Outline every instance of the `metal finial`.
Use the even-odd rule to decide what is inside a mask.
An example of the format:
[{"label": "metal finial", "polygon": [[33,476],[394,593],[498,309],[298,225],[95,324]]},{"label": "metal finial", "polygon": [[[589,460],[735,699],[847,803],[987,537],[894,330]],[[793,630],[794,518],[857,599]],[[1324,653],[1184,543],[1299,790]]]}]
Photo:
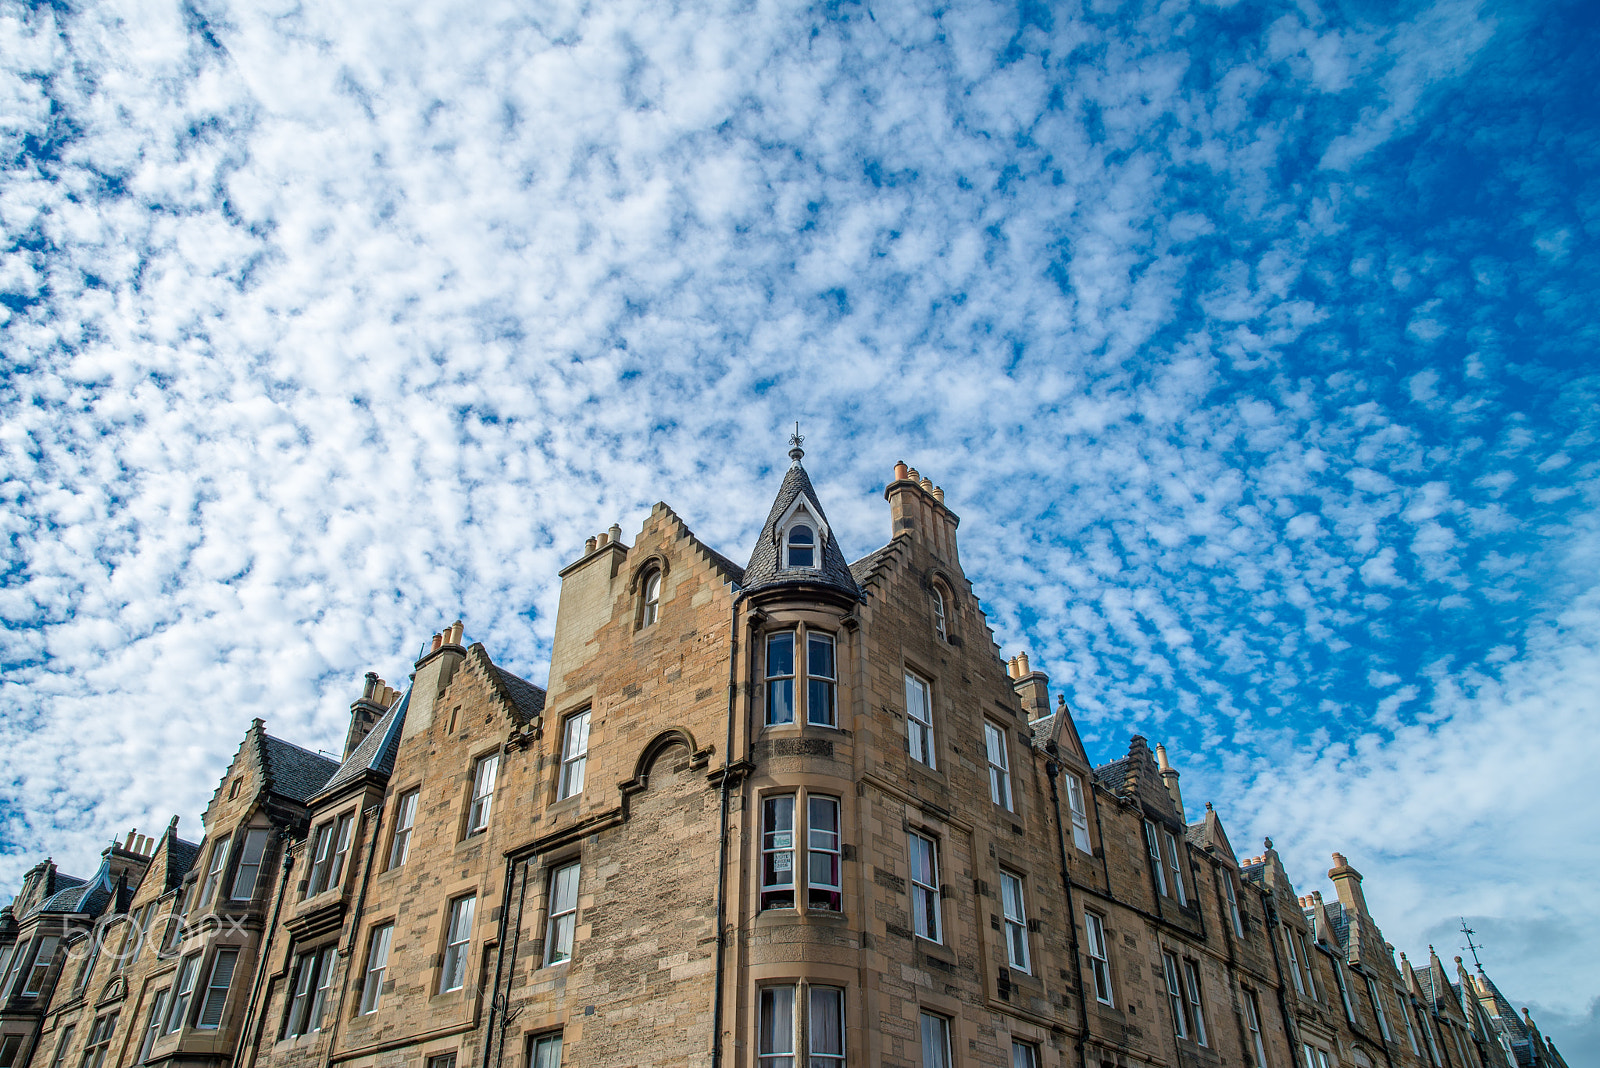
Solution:
[{"label": "metal finial", "polygon": [[799,433],[799,424],[797,420],[795,424],[795,430],[789,439],[791,446],[789,453],[790,458],[797,464],[803,457],[804,453],[801,447],[805,438]]},{"label": "metal finial", "polygon": [[1468,927],[1465,919],[1463,916],[1461,929],[1466,937],[1467,941],[1467,948],[1471,953],[1477,970],[1481,972],[1482,968],[1481,962],[1478,957],[1478,949],[1483,948],[1481,945],[1474,942],[1472,937],[1477,931]]}]

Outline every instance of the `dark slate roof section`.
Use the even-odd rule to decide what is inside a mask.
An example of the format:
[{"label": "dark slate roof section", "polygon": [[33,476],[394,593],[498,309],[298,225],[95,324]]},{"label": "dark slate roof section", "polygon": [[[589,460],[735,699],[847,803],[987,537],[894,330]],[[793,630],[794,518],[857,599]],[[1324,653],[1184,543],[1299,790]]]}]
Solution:
[{"label": "dark slate roof section", "polygon": [[826,524],[826,517],[809,478],[797,460],[788,469],[744,572],[744,588],[749,591],[791,583],[832,587],[859,601],[864,598],[829,524],[828,533],[821,546],[820,569],[788,570],[780,567],[776,527],[795,500],[804,494],[809,508]]},{"label": "dark slate roof section", "polygon": [[1431,1005],[1435,1006],[1439,1005],[1439,994],[1435,991],[1431,967],[1413,968],[1421,991]]},{"label": "dark slate roof section", "polygon": [[495,665],[495,672],[511,696],[525,723],[538,717],[545,707],[546,691],[535,685]]},{"label": "dark slate roof section", "polygon": [[1324,903],[1324,908],[1327,914],[1333,935],[1339,947],[1348,950],[1349,942],[1349,917],[1346,913],[1342,903]]},{"label": "dark slate roof section", "polygon": [[340,767],[338,762],[265,734],[263,751],[273,792],[303,803],[323,788]]},{"label": "dark slate roof section", "polygon": [[411,692],[409,688],[367,733],[355,749],[318,793],[328,793],[370,770],[385,776],[392,772]]},{"label": "dark slate roof section", "polygon": [[1093,775],[1096,781],[1105,786],[1114,793],[1122,793],[1126,785],[1130,757],[1123,757],[1109,763],[1097,766],[1093,770]]},{"label": "dark slate roof section", "polygon": [[1033,743],[1036,748],[1042,749],[1051,738],[1051,733],[1055,724],[1056,712],[1049,715],[1037,718],[1029,724],[1033,738]]},{"label": "dark slate roof section", "polygon": [[201,850],[200,844],[186,841],[172,834],[168,840],[167,859],[167,877],[163,890],[169,890],[178,886],[197,861]]},{"label": "dark slate roof section", "polygon": [[896,543],[892,542],[883,546],[857,561],[849,565],[849,570],[858,585],[864,587],[873,576],[881,564],[886,561],[896,547]]},{"label": "dark slate roof section", "polygon": [[1260,862],[1241,866],[1240,873],[1242,878],[1258,886],[1264,885],[1265,862]]}]

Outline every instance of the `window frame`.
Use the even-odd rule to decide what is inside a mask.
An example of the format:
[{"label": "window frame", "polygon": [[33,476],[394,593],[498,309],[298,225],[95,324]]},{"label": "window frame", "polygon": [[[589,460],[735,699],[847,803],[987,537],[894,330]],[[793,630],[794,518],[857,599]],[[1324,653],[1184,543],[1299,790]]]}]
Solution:
[{"label": "window frame", "polygon": [[1252,1040],[1256,1062],[1253,1068],[1267,1068],[1265,1045],[1261,1024],[1259,1001],[1256,992],[1252,989],[1241,987],[1245,1011],[1247,1029]]},{"label": "window frame", "polygon": [[1147,819],[1143,821],[1149,861],[1153,869],[1158,890],[1160,896],[1170,896],[1165,876],[1165,864],[1156,826],[1152,820]]},{"label": "window frame", "polygon": [[[838,673],[837,642],[835,635],[824,631],[802,628],[805,636],[805,663],[806,725],[837,728],[837,695]],[[819,648],[826,648],[831,674],[820,674],[814,659],[814,644]],[[818,704],[823,706],[819,719]]]},{"label": "window frame", "polygon": [[396,805],[394,830],[391,834],[391,844],[386,871],[391,871],[405,865],[409,857],[409,846],[415,827],[415,816],[420,803],[420,787],[413,787],[398,796]]},{"label": "window frame", "polygon": [[1037,1046],[1033,1043],[1012,1036],[1011,1041],[1012,1052],[1011,1059],[1012,1068],[1040,1068],[1040,1058]]},{"label": "window frame", "polygon": [[185,1024],[194,989],[197,983],[201,952],[194,952],[182,958],[172,983],[163,1035],[169,1035],[181,1029]]},{"label": "window frame", "polygon": [[80,1068],[102,1068],[120,1018],[120,1009],[114,1009],[94,1016],[80,1062]]},{"label": "window frame", "polygon": [[[915,936],[943,946],[942,903],[939,876],[938,840],[916,830],[908,830],[909,880],[912,898],[913,929]],[[918,843],[925,847],[926,873],[931,882],[919,877]]]},{"label": "window frame", "polygon": [[[575,858],[553,864],[549,869],[546,887],[546,908],[545,941],[541,967],[550,967],[570,962],[575,946],[576,920],[582,872],[580,860]],[[571,872],[570,902],[562,896],[562,878]]]},{"label": "window frame", "polygon": [[1097,1002],[1109,1006],[1115,1006],[1109,957],[1109,946],[1106,938],[1103,917],[1091,910],[1085,909],[1083,914],[1085,923],[1085,941],[1090,960],[1090,968]]},{"label": "window frame", "polygon": [[493,805],[498,777],[498,769],[501,753],[497,750],[477,757],[473,763],[465,835],[469,837],[483,833],[488,829],[492,817]]},{"label": "window frame", "polygon": [[[784,570],[820,571],[823,537],[819,521],[802,506],[792,514],[784,525],[780,542]],[[795,563],[795,551],[798,547],[810,555],[810,560],[803,563]],[[803,529],[806,533],[806,541],[798,541],[795,536]]]},{"label": "window frame", "polygon": [[1376,1020],[1379,1026],[1380,1034],[1386,1042],[1393,1042],[1394,1038],[1381,1002],[1380,990],[1376,981],[1372,976],[1363,975],[1369,996],[1373,1006]]},{"label": "window frame", "polygon": [[[845,1068],[848,1055],[846,998],[845,988],[825,983],[820,984],[807,982],[805,1002],[806,1009],[804,1062],[807,1068]],[[829,1013],[834,1019],[837,1028],[838,1050],[818,1053],[818,1047],[821,1043],[817,1030],[818,1021],[824,1018],[823,1012],[819,1012],[818,994],[834,995],[835,999],[834,1011]]]},{"label": "window frame", "polygon": [[[764,691],[764,725],[768,727],[793,725],[799,719],[795,692],[798,679],[798,666],[796,652],[799,635],[798,628],[769,631],[763,643],[764,656],[763,667]],[[788,662],[786,666],[780,661],[775,662],[774,649],[788,647]]]},{"label": "window frame", "polygon": [[[760,814],[758,911],[794,909],[841,914],[843,910],[843,823],[842,800],[835,796],[802,789],[774,791],[760,796]],[[832,882],[817,878],[816,861],[822,857],[831,869]],[[831,827],[819,827],[818,808],[831,815]],[[784,870],[788,872],[789,882],[775,881]],[[787,813],[787,826],[783,826],[783,814]]]},{"label": "window frame", "polygon": [[[271,831],[266,828],[245,828],[242,832],[244,838],[229,886],[228,898],[229,902],[248,902],[253,900],[265,858]],[[249,871],[250,884],[247,892],[240,896],[241,882]],[[255,859],[250,861],[253,849]]]},{"label": "window frame", "polygon": [[[587,758],[592,717],[592,708],[585,708],[569,714],[563,718],[562,723],[557,794],[557,801],[581,795],[585,784]],[[575,728],[581,724],[581,740],[575,744]]]},{"label": "window frame", "polygon": [[361,979],[361,986],[357,1015],[369,1015],[377,1011],[381,1004],[382,988],[391,950],[395,922],[391,920],[371,927],[368,940],[368,950]]},{"label": "window frame", "polygon": [[[236,971],[241,949],[236,946],[219,947],[213,958],[203,996],[200,1000],[195,1026],[196,1030],[219,1030],[227,1009],[227,999]],[[218,973],[225,959],[229,961],[225,983],[218,987]],[[214,1009],[216,1022],[208,1024],[207,1019]]]},{"label": "window frame", "polygon": [[60,1068],[68,1051],[71,1041],[75,1037],[76,1021],[64,1024],[60,1030],[60,1036],[57,1042],[55,1052],[51,1061],[51,1068]]},{"label": "window frame", "polygon": [[[952,1018],[940,1013],[921,1008],[919,1022],[919,1036],[922,1068],[953,1068],[952,1037]],[[929,1024],[933,1024],[933,1033],[931,1036]],[[934,1044],[934,1048],[930,1049],[930,1039]],[[935,1056],[930,1059],[930,1051]]]},{"label": "window frame", "polygon": [[[529,1036],[527,1068],[559,1068],[563,1052],[563,1031],[557,1030]],[[554,1055],[553,1060],[548,1056],[552,1051]]]},{"label": "window frame", "polygon": [[1169,1008],[1175,1035],[1179,1040],[1188,1040],[1190,1035],[1186,1002],[1182,991],[1178,957],[1174,952],[1163,949],[1162,953],[1164,977]]},{"label": "window frame", "polygon": [[1342,1005],[1347,1021],[1353,1024],[1357,1022],[1354,1005],[1349,993],[1346,979],[1344,975],[1344,967],[1336,958],[1332,963],[1337,987],[1340,993]]},{"label": "window frame", "polygon": [[1170,829],[1162,828],[1170,855],[1170,869],[1172,873],[1175,898],[1181,907],[1187,907],[1189,903],[1186,884],[1182,872],[1184,865],[1184,856],[1183,847]]},{"label": "window frame", "polygon": [[1088,822],[1087,797],[1082,779],[1074,771],[1064,770],[1067,787],[1068,801],[1074,845],[1083,853],[1093,856],[1093,849]]},{"label": "window frame", "polygon": [[652,565],[646,572],[641,583],[641,604],[640,629],[651,627],[659,621],[661,598],[663,588],[664,572],[660,567]]},{"label": "window frame", "polygon": [[[907,751],[913,761],[922,764],[930,770],[938,770],[933,714],[932,684],[930,680],[907,668],[904,672],[906,689]],[[912,701],[912,685],[920,686],[921,702]]]},{"label": "window frame", "polygon": [[948,641],[947,602],[941,583],[934,581],[931,586],[931,593],[933,606],[935,635],[940,641]]},{"label": "window frame", "polygon": [[991,802],[1012,813],[1016,811],[1009,764],[1009,753],[1007,731],[1003,727],[984,717],[984,746],[987,765]]},{"label": "window frame", "polygon": [[330,983],[336,944],[326,943],[303,951],[296,955],[288,989],[289,999],[283,1023],[283,1037],[288,1040],[320,1032],[323,1003]]},{"label": "window frame", "polygon": [[171,987],[163,987],[153,992],[147,1013],[144,1035],[141,1041],[140,1050],[136,1063],[145,1063],[153,1050],[156,1042],[162,1037],[167,998],[170,992]]},{"label": "window frame", "polygon": [[1284,939],[1288,948],[1290,970],[1297,996],[1306,996],[1306,991],[1301,971],[1301,966],[1298,958],[1292,929],[1286,925],[1283,929],[1284,933]]},{"label": "window frame", "polygon": [[24,997],[36,997],[41,993],[61,940],[60,936],[44,935],[33,940],[28,957],[28,963],[21,971],[18,981],[20,995]]},{"label": "window frame", "polygon": [[[797,983],[785,983],[761,984],[757,992],[757,1035],[755,1062],[757,1068],[795,1068],[799,1054],[797,1037],[798,1029],[796,1015]],[[778,1011],[781,992],[786,998],[786,1022]]]},{"label": "window frame", "polygon": [[1029,922],[1027,917],[1024,881],[1022,876],[1002,868],[1000,872],[1001,892],[1002,931],[1006,944],[1006,954],[1009,968],[1032,976],[1031,955],[1029,940]]},{"label": "window frame", "polygon": [[203,883],[197,907],[204,908],[213,902],[222,887],[223,878],[229,857],[233,834],[227,834],[218,838],[211,848],[208,868]]},{"label": "window frame", "polygon": [[472,929],[475,917],[476,892],[450,899],[446,912],[446,922],[438,985],[434,993],[445,994],[464,989],[472,943]]},{"label": "window frame", "polygon": [[1208,1034],[1204,1017],[1204,1004],[1200,984],[1199,966],[1197,962],[1189,958],[1183,958],[1180,962],[1183,972],[1184,987],[1191,1015],[1192,1033],[1198,1046],[1209,1047]]},{"label": "window frame", "polygon": [[1238,892],[1236,882],[1236,876],[1232,869],[1224,868],[1224,889],[1234,935],[1239,938],[1244,938],[1243,918],[1238,899]]}]

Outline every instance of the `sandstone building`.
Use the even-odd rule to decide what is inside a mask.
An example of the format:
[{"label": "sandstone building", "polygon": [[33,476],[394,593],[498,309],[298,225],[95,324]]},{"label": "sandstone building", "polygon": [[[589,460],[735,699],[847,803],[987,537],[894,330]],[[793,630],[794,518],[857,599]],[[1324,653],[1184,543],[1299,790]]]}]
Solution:
[{"label": "sandstone building", "polygon": [[1564,1063],[1480,973],[1394,954],[1366,906],[1360,873],[1337,854],[1330,875],[1337,901],[1296,891],[1273,848],[1239,858],[1214,810],[1186,810],[1176,770],[1140,736],[1113,762],[1093,765],[1066,706],[1024,656],[1003,662],[959,560],[956,517],[932,483],[900,463],[886,489],[891,540],[853,563],[845,556],[802,464],[799,442],[749,561],[741,567],[702,543],[666,504],[657,504],[631,546],[613,526],[565,569],[546,689],[506,671],[456,623],[432,637],[403,693],[368,675],[338,762],[250,728],[205,812],[203,841],[130,835],[87,881],[38,865],[0,921],[0,1068],[545,1068],[581,1066],[1170,1068],[1505,1068]]}]

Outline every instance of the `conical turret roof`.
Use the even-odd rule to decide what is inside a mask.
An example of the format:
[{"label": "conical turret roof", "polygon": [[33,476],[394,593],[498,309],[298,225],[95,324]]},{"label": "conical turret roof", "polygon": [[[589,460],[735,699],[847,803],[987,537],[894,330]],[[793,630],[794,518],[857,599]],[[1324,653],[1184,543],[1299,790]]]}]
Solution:
[{"label": "conical turret roof", "polygon": [[[753,591],[785,585],[829,587],[857,600],[864,599],[828,521],[809,477],[801,464],[798,446],[790,452],[793,460],[785,475],[744,573],[744,588]],[[810,515],[820,550],[815,568],[785,568],[781,542],[783,534],[796,520],[798,512],[803,509]]]}]

